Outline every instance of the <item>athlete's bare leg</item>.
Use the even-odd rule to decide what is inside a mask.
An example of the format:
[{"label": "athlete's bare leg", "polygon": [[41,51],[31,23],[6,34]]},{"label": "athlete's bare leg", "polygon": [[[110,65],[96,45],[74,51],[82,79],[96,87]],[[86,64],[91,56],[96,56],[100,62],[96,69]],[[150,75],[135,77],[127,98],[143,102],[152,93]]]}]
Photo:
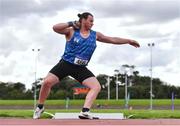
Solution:
[{"label": "athlete's bare leg", "polygon": [[44,79],[43,83],[40,90],[39,99],[38,103],[40,104],[44,104],[45,101],[49,94],[51,90],[51,87],[59,82],[59,81],[58,77],[51,73],[48,73],[48,74]]},{"label": "athlete's bare leg", "polygon": [[89,108],[90,109],[93,103],[101,89],[101,87],[97,79],[95,78],[97,77],[91,77],[86,79],[81,83],[84,85],[90,88],[90,90],[87,95],[85,101],[84,106],[82,107],[86,108]]}]

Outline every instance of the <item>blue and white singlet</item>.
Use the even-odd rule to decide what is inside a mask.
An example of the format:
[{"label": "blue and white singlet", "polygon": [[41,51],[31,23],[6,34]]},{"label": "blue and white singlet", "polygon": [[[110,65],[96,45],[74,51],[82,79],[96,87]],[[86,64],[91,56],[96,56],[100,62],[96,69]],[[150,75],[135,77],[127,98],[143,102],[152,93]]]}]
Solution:
[{"label": "blue and white singlet", "polygon": [[63,53],[62,59],[73,64],[77,65],[86,66],[90,60],[93,53],[96,47],[96,32],[92,30],[90,30],[90,33],[88,37],[87,38],[83,38],[80,33],[80,30],[75,30],[73,35],[71,39],[68,41],[66,43],[64,54]]}]

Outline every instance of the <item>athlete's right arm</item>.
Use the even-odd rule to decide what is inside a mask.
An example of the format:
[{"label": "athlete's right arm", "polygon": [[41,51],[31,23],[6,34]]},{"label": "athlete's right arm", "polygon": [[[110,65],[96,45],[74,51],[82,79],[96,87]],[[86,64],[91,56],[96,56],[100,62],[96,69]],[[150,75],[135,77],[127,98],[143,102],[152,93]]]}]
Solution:
[{"label": "athlete's right arm", "polygon": [[71,29],[68,23],[59,23],[53,26],[53,30],[57,33],[66,35],[70,34]]},{"label": "athlete's right arm", "polygon": [[74,28],[73,27],[68,24],[70,23],[60,23],[58,24],[57,24],[53,26],[53,30],[57,33],[65,35],[67,41],[68,40],[72,37],[72,36],[74,32]]}]

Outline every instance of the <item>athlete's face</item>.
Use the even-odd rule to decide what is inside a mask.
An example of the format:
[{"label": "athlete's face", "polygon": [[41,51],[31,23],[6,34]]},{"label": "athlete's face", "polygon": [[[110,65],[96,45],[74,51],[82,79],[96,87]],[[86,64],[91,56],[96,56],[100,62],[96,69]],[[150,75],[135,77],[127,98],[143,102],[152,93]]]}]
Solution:
[{"label": "athlete's face", "polygon": [[84,19],[84,23],[86,28],[89,29],[91,29],[93,25],[94,20],[93,17],[94,16],[89,15],[87,19]]}]

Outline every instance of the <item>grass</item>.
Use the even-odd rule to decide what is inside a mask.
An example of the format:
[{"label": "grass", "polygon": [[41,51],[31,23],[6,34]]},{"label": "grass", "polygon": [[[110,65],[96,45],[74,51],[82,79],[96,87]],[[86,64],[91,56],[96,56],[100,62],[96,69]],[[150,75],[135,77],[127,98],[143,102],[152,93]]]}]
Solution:
[{"label": "grass", "polygon": [[[29,105],[29,106],[33,105],[34,100],[0,100],[0,106],[13,105]],[[108,100],[104,99],[106,100],[96,100],[94,104],[108,105],[119,106],[124,105],[125,102],[124,99],[121,99],[117,101],[118,100]],[[149,99],[133,99],[129,101],[129,105],[132,106],[145,106],[149,105],[150,102]],[[169,105],[168,106],[172,104],[171,101],[171,99],[153,99],[153,105],[158,106],[165,106]],[[66,103],[66,100],[46,100],[46,105],[53,105],[51,106],[55,105],[60,106],[62,105],[63,107]],[[85,100],[69,100],[69,105],[83,105],[84,101]],[[180,99],[175,99],[174,101],[174,105],[180,105]]]},{"label": "grass", "polygon": [[[134,110],[118,109],[93,109],[92,112],[109,113],[124,113],[125,116],[134,115],[132,118],[140,119],[167,118],[176,118],[180,119],[180,110],[173,110],[175,111],[169,110],[138,110],[132,109]],[[33,110],[22,110],[0,109],[0,117],[7,117],[26,118],[32,118]],[[0,100],[0,106],[32,106],[33,108],[33,100]],[[104,99],[106,100],[96,100],[94,104],[96,105],[98,104],[106,106],[124,106],[125,101],[123,100],[125,99],[115,100],[108,100]],[[149,106],[149,102],[150,103],[149,99],[133,99],[129,101],[129,106]],[[153,106],[171,106],[171,104],[172,104],[170,99],[153,99]],[[45,104],[51,106],[65,106],[66,102],[66,100],[47,100]],[[81,110],[79,109],[54,109],[47,109],[47,112],[53,113],[53,114],[57,112],[78,112]],[[85,101],[83,100],[70,100],[69,102],[69,106],[81,106],[80,109]],[[180,106],[180,99],[175,99],[174,101],[174,105],[176,106]],[[49,115],[45,114],[43,114],[43,118],[51,118]]]},{"label": "grass", "polygon": [[[122,110],[116,109],[110,110],[112,109],[99,110],[95,109],[91,112],[104,113],[124,113],[125,116],[133,115],[132,118],[135,119],[149,119],[166,118],[173,118],[180,119],[180,110],[173,110],[175,111],[167,110]],[[32,110],[0,110],[0,117],[8,117],[25,118],[32,118],[33,112]],[[65,110],[67,109],[63,109],[59,110],[47,110],[47,112],[54,114],[54,113],[59,112],[78,112],[81,110],[77,109],[73,109]],[[42,118],[52,118],[48,115],[43,113]]]}]

